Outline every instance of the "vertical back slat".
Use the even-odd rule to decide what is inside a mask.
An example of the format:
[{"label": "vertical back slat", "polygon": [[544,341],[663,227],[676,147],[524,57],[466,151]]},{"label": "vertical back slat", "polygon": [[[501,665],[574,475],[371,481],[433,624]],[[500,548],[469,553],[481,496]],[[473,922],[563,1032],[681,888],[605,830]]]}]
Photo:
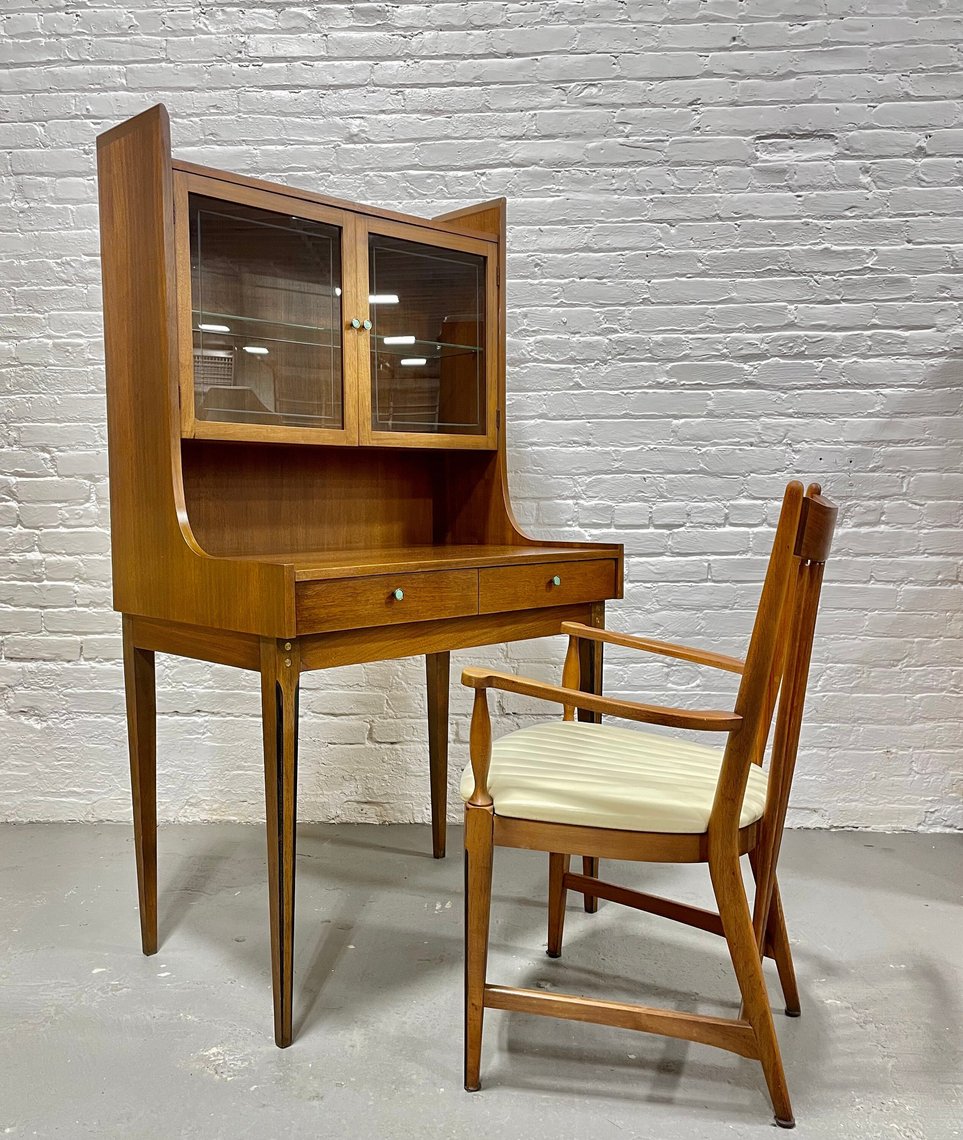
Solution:
[{"label": "vertical back slat", "polygon": [[835,506],[821,496],[821,487],[813,484],[804,500],[795,550],[798,562],[788,632],[785,669],[781,685],[770,769],[767,802],[757,853],[756,892],[753,920],[758,942],[762,946],[775,882],[775,873],[795,766],[825,561],[829,554],[837,511]]},{"label": "vertical back slat", "polygon": [[743,718],[741,726],[729,736],[709,823],[710,847],[714,837],[730,845],[735,845],[740,813],[750,764],[756,756],[777,647],[779,629],[795,555],[803,497],[803,485],[793,480],[786,489],[736,702],[735,711]]}]

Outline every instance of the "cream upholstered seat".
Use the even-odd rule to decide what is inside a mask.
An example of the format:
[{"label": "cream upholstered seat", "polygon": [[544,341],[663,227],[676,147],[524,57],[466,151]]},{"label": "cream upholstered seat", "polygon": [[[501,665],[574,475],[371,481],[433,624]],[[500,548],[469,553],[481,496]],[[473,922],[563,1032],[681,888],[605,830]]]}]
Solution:
[{"label": "cream upholstered seat", "polygon": [[[488,787],[498,816],[612,829],[667,833],[703,833],[707,828],[723,758],[723,750],[687,739],[590,722],[552,721],[515,731],[493,742]],[[759,765],[751,765],[740,818],[742,828],[763,816],[767,792],[767,774]],[[461,780],[461,797],[467,801],[473,793],[474,779],[470,765]]]}]

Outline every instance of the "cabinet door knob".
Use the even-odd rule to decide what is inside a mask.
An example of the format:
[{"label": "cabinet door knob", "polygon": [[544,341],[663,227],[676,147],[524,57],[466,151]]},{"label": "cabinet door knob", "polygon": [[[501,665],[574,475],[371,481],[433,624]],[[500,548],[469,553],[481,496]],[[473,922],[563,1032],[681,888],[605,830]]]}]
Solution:
[{"label": "cabinet door knob", "polygon": [[554,575],[551,580],[551,586],[557,587],[561,585],[561,579],[559,575]]},{"label": "cabinet door knob", "polygon": [[392,592],[392,596],[395,600],[399,601],[403,600],[404,596],[404,592],[401,588],[397,588]]},{"label": "cabinet door knob", "polygon": [[353,318],[350,323],[352,328],[357,329],[361,329],[361,321],[357,318]]},{"label": "cabinet door knob", "polygon": [[363,322],[363,329],[370,331],[372,327],[372,323],[370,319],[365,319]]}]

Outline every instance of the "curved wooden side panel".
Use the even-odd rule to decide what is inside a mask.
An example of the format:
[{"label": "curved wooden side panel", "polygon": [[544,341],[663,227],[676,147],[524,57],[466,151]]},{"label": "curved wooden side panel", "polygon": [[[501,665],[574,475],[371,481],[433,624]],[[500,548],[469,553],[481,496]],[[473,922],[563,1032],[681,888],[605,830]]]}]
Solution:
[{"label": "curved wooden side panel", "polygon": [[115,609],[142,616],[280,637],[293,635],[295,628],[293,572],[289,567],[209,558],[193,539],[184,504],[177,397],[176,292],[173,225],[174,219],[169,121],[165,107],[159,105],[99,136],[97,141],[108,414],[113,581]]},{"label": "curved wooden side panel", "polygon": [[432,221],[457,221],[478,230],[495,234],[498,239],[498,343],[496,412],[498,424],[496,454],[478,457],[475,462],[459,462],[460,457],[450,456],[446,474],[449,534],[458,535],[449,541],[471,541],[510,545],[524,545],[537,541],[522,531],[514,515],[508,488],[505,434],[506,374],[506,328],[507,318],[505,277],[507,200],[504,197],[437,216]]},{"label": "curved wooden side panel", "polygon": [[[498,444],[496,453],[479,456],[449,455],[446,473],[447,509],[443,534],[436,534],[436,541],[475,542],[510,545],[568,546],[602,548],[602,544],[546,541],[529,534],[519,524],[512,507],[507,468],[505,428],[506,385],[506,334],[507,320],[506,287],[507,199],[503,197],[436,216],[434,222],[458,222],[478,231],[494,233],[498,239],[499,288],[498,293],[499,351],[497,384]],[[623,549],[621,545],[609,545],[618,561],[618,597],[622,597]]]}]

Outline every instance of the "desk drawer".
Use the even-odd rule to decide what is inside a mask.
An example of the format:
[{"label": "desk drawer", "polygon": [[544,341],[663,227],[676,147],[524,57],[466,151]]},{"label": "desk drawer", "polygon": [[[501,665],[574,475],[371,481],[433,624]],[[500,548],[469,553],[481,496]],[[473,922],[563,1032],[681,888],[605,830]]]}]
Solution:
[{"label": "desk drawer", "polygon": [[[306,633],[377,626],[477,614],[478,610],[478,573],[474,570],[457,570],[324,580],[299,583],[297,589],[297,625],[299,633]],[[395,590],[402,591],[403,598],[395,598]]]},{"label": "desk drawer", "polygon": [[617,595],[616,564],[615,559],[582,560],[519,566],[507,566],[480,570],[479,575],[479,613],[495,613],[523,609],[556,606],[602,600]]}]

